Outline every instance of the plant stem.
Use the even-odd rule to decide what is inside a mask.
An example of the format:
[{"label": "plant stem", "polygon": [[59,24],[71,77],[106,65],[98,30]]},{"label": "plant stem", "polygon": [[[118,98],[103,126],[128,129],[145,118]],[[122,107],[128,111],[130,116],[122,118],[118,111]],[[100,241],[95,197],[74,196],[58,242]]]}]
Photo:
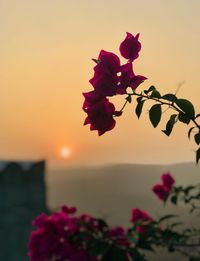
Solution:
[{"label": "plant stem", "polygon": [[[182,113],[192,121],[199,130],[200,130],[200,126],[195,119],[186,114],[185,112],[180,109],[176,106],[175,106],[173,102],[165,102],[158,98],[153,97],[146,95],[145,95],[141,93],[141,94],[134,92],[132,93],[127,93],[128,96],[135,96],[144,98],[148,100],[152,100],[161,104],[162,105],[164,105],[168,106],[176,111],[180,113]],[[121,112],[123,111],[126,106],[128,102],[127,99],[126,101],[122,107],[120,111]]]}]

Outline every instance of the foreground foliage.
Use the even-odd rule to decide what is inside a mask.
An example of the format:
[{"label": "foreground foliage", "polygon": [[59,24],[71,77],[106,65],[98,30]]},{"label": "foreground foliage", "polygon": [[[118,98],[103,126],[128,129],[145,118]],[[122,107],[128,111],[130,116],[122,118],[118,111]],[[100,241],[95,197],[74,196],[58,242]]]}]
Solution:
[{"label": "foreground foliage", "polygon": [[[200,230],[196,228],[177,230],[182,224],[176,215],[169,215],[163,216],[156,220],[146,212],[136,208],[132,209],[130,221],[131,225],[128,229],[121,226],[114,227],[110,227],[105,220],[97,218],[87,214],[78,215],[75,207],[63,206],[60,211],[56,212],[51,215],[41,214],[33,221],[33,225],[38,228],[31,234],[29,245],[29,255],[32,261],[60,260],[61,261],[69,260],[76,261],[99,261],[97,260],[108,261],[113,260],[126,261],[133,260],[138,261],[147,260],[145,256],[146,251],[155,251],[158,246],[165,248],[170,252],[176,251],[188,256],[188,260],[198,260],[200,247],[199,240]],[[153,185],[152,190],[155,194],[165,205],[167,201],[176,204],[183,202],[188,205],[191,212],[198,211],[199,206],[195,204],[199,202],[200,190],[196,192],[196,186],[191,186],[185,187],[175,186],[175,182],[170,173],[164,173],[161,178],[162,183]]]}]

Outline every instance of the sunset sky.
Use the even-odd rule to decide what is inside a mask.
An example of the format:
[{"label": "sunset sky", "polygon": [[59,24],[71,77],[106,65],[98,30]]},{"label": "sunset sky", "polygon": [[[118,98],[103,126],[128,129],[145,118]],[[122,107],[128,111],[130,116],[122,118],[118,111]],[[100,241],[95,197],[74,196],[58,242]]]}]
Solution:
[{"label": "sunset sky", "polygon": [[[165,125],[165,120],[154,130],[149,121],[146,106],[140,121],[136,117],[134,112],[135,108],[135,103],[128,106],[125,111],[123,117],[117,119],[116,128],[98,138],[97,132],[89,132],[89,126],[83,126],[85,115],[81,108],[83,101],[82,92],[93,90],[88,81],[92,76],[94,64],[90,58],[97,58],[100,49],[119,53],[119,44],[125,37],[126,31],[135,34],[140,32],[140,39],[142,46],[139,59],[135,60],[135,73],[148,77],[148,81],[139,87],[139,91],[153,84],[163,93],[168,92],[175,92],[179,84],[183,83],[178,93],[178,97],[190,99],[200,113],[200,50],[200,18],[199,14],[200,6],[200,0],[142,0],[138,1],[132,0],[79,0],[0,0],[0,91],[1,116],[0,125],[0,159],[35,159],[46,158],[50,163],[57,161],[61,164],[72,165],[87,165],[125,162],[136,163],[165,163],[189,161],[193,161],[195,145],[187,140],[187,125],[176,126],[174,131],[169,138],[161,132]],[[68,158],[59,159],[63,148],[67,148],[70,152]],[[124,101],[122,96],[117,101],[117,107],[121,107]]]}]

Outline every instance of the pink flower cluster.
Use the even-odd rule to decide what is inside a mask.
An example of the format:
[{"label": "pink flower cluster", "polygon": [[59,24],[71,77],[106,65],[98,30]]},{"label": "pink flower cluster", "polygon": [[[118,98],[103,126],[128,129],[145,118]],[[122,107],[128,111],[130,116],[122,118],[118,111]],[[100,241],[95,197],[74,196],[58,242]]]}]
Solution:
[{"label": "pink flower cluster", "polygon": [[88,114],[83,125],[90,124],[90,130],[97,130],[99,135],[101,135],[115,127],[115,121],[114,116],[119,116],[123,113],[120,111],[116,111],[115,106],[111,103],[107,97],[110,97],[121,94],[126,94],[127,87],[130,87],[134,90],[147,78],[143,76],[137,75],[136,76],[133,70],[133,61],[138,58],[140,49],[141,49],[141,44],[138,39],[140,34],[134,36],[128,32],[125,39],[121,44],[119,49],[121,54],[124,58],[128,60],[126,64],[121,65],[119,57],[116,54],[102,50],[101,50],[99,54],[98,59],[93,59],[97,65],[94,68],[94,75],[90,82],[94,90],[83,94],[85,100],[83,104],[83,110]]},{"label": "pink flower cluster", "polygon": [[29,245],[29,256],[31,261],[59,260],[63,261],[66,260],[81,261],[79,260],[90,261],[95,261],[96,259],[89,258],[82,245],[77,246],[73,245],[70,241],[70,237],[72,237],[74,233],[78,231],[78,222],[77,218],[73,216],[74,210],[69,207],[69,212],[65,211],[68,209],[65,207],[59,212],[57,212],[49,216],[45,214],[42,214],[35,219],[32,224],[37,227],[37,230],[33,231],[30,238]]},{"label": "pink flower cluster", "polygon": [[146,234],[147,232],[147,228],[149,224],[153,221],[152,217],[150,217],[148,213],[141,210],[137,208],[133,208],[135,209],[132,209],[132,216],[130,221],[135,224],[136,228],[136,232],[140,233],[141,234]]},{"label": "pink flower cluster", "polygon": [[[109,227],[104,220],[95,218],[90,215],[86,214],[78,216],[76,208],[63,205],[60,211],[56,212],[51,215],[41,214],[32,222],[33,226],[38,227],[31,234],[28,246],[29,250],[28,254],[30,258],[30,261],[41,261],[52,260],[67,261],[65,260],[74,261],[93,261],[102,260],[103,255],[99,254],[94,256],[90,254],[91,246],[94,246],[94,241],[97,246],[102,243],[107,244],[108,248],[114,246],[124,250],[128,261],[134,258],[132,241],[130,239],[130,233],[136,233],[141,237],[148,238],[152,234],[152,229],[157,233],[163,230],[155,226],[156,223],[148,213],[137,208],[132,209],[130,221],[133,223],[133,230],[127,229],[121,226],[113,227]],[[165,201],[167,198],[172,188],[175,181],[174,180],[170,173],[166,173],[161,176],[162,184],[157,184],[153,186],[152,190],[161,200]]]},{"label": "pink flower cluster", "polygon": [[174,178],[172,177],[170,173],[166,173],[161,176],[162,184],[155,184],[152,189],[152,190],[157,196],[160,200],[165,201],[166,201],[167,198],[171,190],[173,185],[175,182]]},{"label": "pink flower cluster", "polygon": [[[116,246],[128,248],[130,244],[127,238],[127,231],[122,227],[109,228],[105,222],[86,214],[79,216],[76,213],[76,208],[73,207],[63,206],[60,211],[56,212],[49,216],[45,214],[40,215],[31,223],[38,228],[32,232],[30,238],[28,246],[29,250],[28,254],[31,261],[38,261],[55,260],[64,261],[68,260],[73,261],[94,261],[101,260],[100,257],[93,257],[89,255],[89,248],[97,238],[106,242],[113,242]],[[127,259],[131,254],[127,252]]]}]

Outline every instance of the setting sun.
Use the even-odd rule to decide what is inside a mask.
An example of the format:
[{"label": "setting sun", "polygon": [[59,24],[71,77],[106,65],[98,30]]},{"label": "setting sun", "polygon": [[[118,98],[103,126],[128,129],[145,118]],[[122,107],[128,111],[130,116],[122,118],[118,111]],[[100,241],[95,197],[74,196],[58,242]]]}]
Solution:
[{"label": "setting sun", "polygon": [[69,148],[66,147],[62,147],[64,148],[61,148],[60,152],[60,156],[63,158],[68,158],[70,156],[71,152]]}]

